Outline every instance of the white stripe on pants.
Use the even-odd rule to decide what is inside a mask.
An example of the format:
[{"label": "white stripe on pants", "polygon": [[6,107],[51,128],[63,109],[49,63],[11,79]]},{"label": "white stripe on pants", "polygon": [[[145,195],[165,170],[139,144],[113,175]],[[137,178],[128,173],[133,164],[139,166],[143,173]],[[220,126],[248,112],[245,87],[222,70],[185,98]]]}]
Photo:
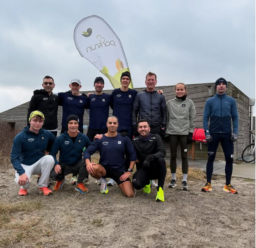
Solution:
[{"label": "white stripe on pants", "polygon": [[[50,155],[45,155],[35,163],[31,165],[27,165],[21,164],[23,168],[25,171],[25,173],[29,179],[30,182],[31,175],[36,175],[41,174],[41,176],[39,180],[38,185],[39,188],[44,187],[48,187],[49,180],[49,176],[51,171],[53,167],[55,162],[52,156]],[[15,182],[18,183],[19,179],[19,175],[16,171],[15,176]],[[27,182],[24,186],[19,186],[23,189],[27,189],[29,186],[29,182]]]}]

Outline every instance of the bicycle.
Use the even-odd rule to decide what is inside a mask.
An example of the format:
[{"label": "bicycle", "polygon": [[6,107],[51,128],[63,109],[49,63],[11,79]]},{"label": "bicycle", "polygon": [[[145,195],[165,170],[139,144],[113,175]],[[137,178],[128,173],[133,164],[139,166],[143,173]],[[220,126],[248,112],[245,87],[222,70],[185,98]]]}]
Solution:
[{"label": "bicycle", "polygon": [[255,131],[253,130],[252,129],[251,133],[253,136],[253,143],[249,145],[243,150],[242,155],[242,160],[247,163],[254,162],[255,160]]}]

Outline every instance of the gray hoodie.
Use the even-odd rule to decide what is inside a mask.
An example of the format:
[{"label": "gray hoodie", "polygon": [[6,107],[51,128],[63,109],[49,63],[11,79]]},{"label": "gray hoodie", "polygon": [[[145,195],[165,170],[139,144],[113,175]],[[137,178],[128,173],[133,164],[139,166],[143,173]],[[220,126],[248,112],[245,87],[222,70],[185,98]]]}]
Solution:
[{"label": "gray hoodie", "polygon": [[195,106],[192,100],[188,99],[182,100],[175,97],[174,99],[168,101],[167,104],[167,117],[166,134],[179,135],[188,135],[189,133],[193,133],[194,129],[195,122],[196,112]]}]

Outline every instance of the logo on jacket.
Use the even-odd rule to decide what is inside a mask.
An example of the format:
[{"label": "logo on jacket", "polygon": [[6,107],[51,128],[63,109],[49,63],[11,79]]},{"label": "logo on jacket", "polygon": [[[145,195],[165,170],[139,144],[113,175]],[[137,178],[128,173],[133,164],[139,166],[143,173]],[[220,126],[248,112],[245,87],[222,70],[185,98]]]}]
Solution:
[{"label": "logo on jacket", "polygon": [[102,144],[106,146],[107,144],[108,146],[108,142],[102,142]]},{"label": "logo on jacket", "polygon": [[42,141],[44,138],[45,137],[42,137]]},{"label": "logo on jacket", "polygon": [[182,107],[186,107],[186,104],[182,104]]},{"label": "logo on jacket", "polygon": [[121,141],[118,141],[118,144],[121,144]]},{"label": "logo on jacket", "polygon": [[71,97],[66,98],[69,100],[73,100],[73,98]]},{"label": "logo on jacket", "polygon": [[69,141],[65,141],[64,144],[67,145],[70,143]]},{"label": "logo on jacket", "polygon": [[83,100],[80,100],[80,103],[83,103]]},{"label": "logo on jacket", "polygon": [[120,97],[121,97],[121,94],[118,94],[115,96]]},{"label": "logo on jacket", "polygon": [[133,96],[130,95],[127,97],[131,98]]},{"label": "logo on jacket", "polygon": [[80,140],[77,142],[81,142],[81,140]]},{"label": "logo on jacket", "polygon": [[43,98],[43,100],[48,100],[47,96],[46,98]]},{"label": "logo on jacket", "polygon": [[30,138],[29,137],[28,142],[33,142],[34,140],[34,138]]},{"label": "logo on jacket", "polygon": [[97,99],[93,98],[92,97],[91,101],[95,101]]},{"label": "logo on jacket", "polygon": [[102,99],[102,102],[105,102],[105,99]]}]

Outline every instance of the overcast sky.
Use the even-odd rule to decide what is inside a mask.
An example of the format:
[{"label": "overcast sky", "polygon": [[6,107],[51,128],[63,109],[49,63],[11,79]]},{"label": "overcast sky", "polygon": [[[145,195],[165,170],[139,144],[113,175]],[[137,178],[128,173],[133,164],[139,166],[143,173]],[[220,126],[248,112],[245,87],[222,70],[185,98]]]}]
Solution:
[{"label": "overcast sky", "polygon": [[[56,86],[54,92],[67,91],[69,82],[73,78],[79,78],[83,85],[82,90],[93,90],[93,82],[96,76],[104,76],[89,62],[80,56],[73,41],[73,32],[77,23],[86,16],[97,15],[101,17],[109,24],[119,37],[122,43],[132,75],[134,87],[143,87],[147,71],[154,71],[158,77],[158,85],[173,85],[180,81],[189,84],[213,82],[219,77],[223,77],[230,81],[251,98],[255,98],[255,4],[253,0],[156,0],[131,0],[127,1],[113,0],[75,0],[71,1],[65,0],[1,0],[0,5],[0,87],[1,91],[0,106],[0,112],[4,111],[30,100],[34,90],[41,88],[42,80],[45,75],[51,75],[55,80]],[[111,85],[106,78],[105,89],[112,89]]]}]

